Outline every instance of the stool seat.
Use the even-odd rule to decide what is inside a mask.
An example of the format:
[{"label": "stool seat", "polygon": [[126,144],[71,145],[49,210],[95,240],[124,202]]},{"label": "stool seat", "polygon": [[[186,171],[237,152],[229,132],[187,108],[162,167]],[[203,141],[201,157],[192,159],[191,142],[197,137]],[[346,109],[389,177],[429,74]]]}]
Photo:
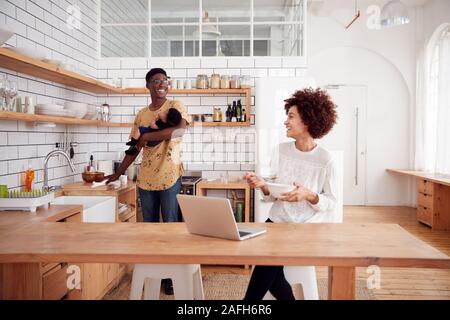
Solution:
[{"label": "stool seat", "polygon": [[134,267],[131,285],[130,300],[141,300],[142,292],[144,288],[144,300],[159,300],[161,284],[161,279],[172,278],[175,299],[180,300],[204,300],[204,296],[200,264],[136,264]]}]

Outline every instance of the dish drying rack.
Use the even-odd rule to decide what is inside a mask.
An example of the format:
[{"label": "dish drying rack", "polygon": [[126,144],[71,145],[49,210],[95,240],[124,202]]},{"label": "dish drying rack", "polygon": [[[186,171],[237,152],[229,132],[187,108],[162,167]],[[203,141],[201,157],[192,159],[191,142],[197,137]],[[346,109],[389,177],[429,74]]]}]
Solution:
[{"label": "dish drying rack", "polygon": [[55,197],[55,192],[45,193],[36,190],[32,192],[10,192],[9,198],[0,198],[0,211],[12,210],[21,211],[27,211],[36,212],[38,207],[48,208],[49,204]]}]

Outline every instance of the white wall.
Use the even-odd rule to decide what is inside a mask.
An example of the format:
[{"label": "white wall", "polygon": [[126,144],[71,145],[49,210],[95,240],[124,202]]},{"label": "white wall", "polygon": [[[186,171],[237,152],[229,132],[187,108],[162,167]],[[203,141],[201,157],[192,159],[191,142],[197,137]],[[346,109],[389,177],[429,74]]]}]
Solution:
[{"label": "white wall", "polygon": [[431,0],[423,6],[422,12],[423,22],[423,39],[429,40],[436,28],[442,24],[446,22],[450,22],[450,1],[446,0]]},{"label": "white wall", "polygon": [[319,85],[334,84],[346,84],[367,85],[368,90],[367,113],[367,172],[366,183],[367,204],[376,205],[402,205],[411,203],[409,181],[391,176],[384,169],[389,168],[409,168],[412,164],[412,114],[415,92],[416,26],[416,9],[410,8],[409,12],[412,23],[400,27],[384,29],[369,29],[367,23],[369,16],[366,12],[369,5],[377,5],[381,8],[386,1],[371,0],[358,2],[362,17],[347,29],[344,28],[352,19],[355,12],[354,3],[335,0],[329,0],[314,14],[310,14],[308,21],[308,74],[317,79]]}]

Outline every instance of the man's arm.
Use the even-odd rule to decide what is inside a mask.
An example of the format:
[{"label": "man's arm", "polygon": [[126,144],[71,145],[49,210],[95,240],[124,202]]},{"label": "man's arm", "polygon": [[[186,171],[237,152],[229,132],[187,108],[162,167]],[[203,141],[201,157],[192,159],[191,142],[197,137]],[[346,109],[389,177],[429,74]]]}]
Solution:
[{"label": "man's arm", "polygon": [[107,184],[118,179],[122,174],[124,174],[127,169],[134,161],[138,155],[139,153],[134,154],[136,155],[126,155],[120,165],[116,172],[116,173],[113,174],[106,177],[108,180],[107,179]]},{"label": "man's arm", "polygon": [[187,121],[183,118],[178,126],[177,126],[164,129],[153,132],[149,132],[142,135],[139,140],[138,148],[145,146],[147,142],[152,141],[158,141],[169,140],[175,138],[182,137],[184,134],[186,130],[187,126]]}]

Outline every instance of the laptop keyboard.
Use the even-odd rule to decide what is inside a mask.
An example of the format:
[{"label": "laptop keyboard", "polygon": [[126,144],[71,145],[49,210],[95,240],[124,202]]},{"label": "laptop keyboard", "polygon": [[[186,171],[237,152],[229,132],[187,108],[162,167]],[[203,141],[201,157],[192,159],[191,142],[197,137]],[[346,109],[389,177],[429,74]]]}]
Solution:
[{"label": "laptop keyboard", "polygon": [[252,233],[250,232],[239,231],[240,238],[241,237],[243,237],[250,234]]}]

